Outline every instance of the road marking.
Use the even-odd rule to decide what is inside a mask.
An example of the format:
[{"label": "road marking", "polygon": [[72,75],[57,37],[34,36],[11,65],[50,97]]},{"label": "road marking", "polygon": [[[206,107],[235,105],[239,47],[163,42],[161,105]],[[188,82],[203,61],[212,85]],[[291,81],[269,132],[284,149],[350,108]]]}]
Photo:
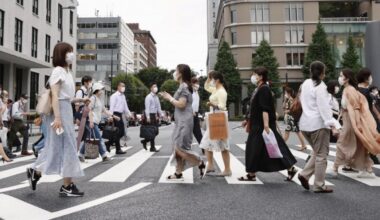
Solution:
[{"label": "road marking", "polygon": [[[0,203],[0,211],[1,209],[0,217],[9,220],[27,219],[30,220],[51,219],[60,217],[88,209],[99,205],[122,197],[142,189],[152,184],[143,182],[133,186],[112,194],[72,207],[58,211],[54,212],[50,212],[46,210],[40,208],[8,195],[0,194],[0,200],[5,202]],[[18,212],[14,210],[14,206],[15,207],[21,208],[22,212]]]},{"label": "road marking", "polygon": [[[156,153],[154,152],[147,152],[147,151],[143,149],[122,161],[108,170],[97,176],[91,180],[89,181],[94,182],[125,182],[128,178],[130,176],[146,161],[152,156]],[[155,148],[160,149],[161,147],[160,145]]]},{"label": "road marking", "polygon": [[236,144],[241,150],[245,151],[246,149],[246,144]]},{"label": "road marking", "polygon": [[14,168],[6,170],[0,172],[0,179],[4,179],[10,177],[23,173],[25,173],[27,168],[30,167],[31,164],[26,164],[28,165],[25,165]]},{"label": "road marking", "polygon": [[[230,153],[230,163],[231,167],[233,167],[232,175],[228,177],[224,177],[226,180],[228,184],[255,184],[259,185],[264,183],[261,181],[256,177],[256,181],[240,181],[237,179],[244,176],[246,176],[245,165],[238,160],[234,155]],[[220,168],[224,167],[222,156],[220,152],[214,152],[213,154],[216,162],[221,171],[222,169]]]},{"label": "road marking", "polygon": [[193,184],[194,182],[193,172],[193,168],[190,168],[184,171],[183,174],[184,179],[183,181],[177,180],[168,180],[167,177],[174,174],[175,172],[175,167],[171,166],[171,162],[174,156],[175,155],[171,155],[169,160],[165,167],[165,168],[159,180],[159,183],[166,183],[185,184]]},{"label": "road marking", "polygon": [[20,157],[18,157],[14,158],[12,162],[8,162],[2,163],[1,162],[0,167],[14,164],[21,162],[27,161],[29,160],[31,160],[36,157],[33,155],[30,156]]}]

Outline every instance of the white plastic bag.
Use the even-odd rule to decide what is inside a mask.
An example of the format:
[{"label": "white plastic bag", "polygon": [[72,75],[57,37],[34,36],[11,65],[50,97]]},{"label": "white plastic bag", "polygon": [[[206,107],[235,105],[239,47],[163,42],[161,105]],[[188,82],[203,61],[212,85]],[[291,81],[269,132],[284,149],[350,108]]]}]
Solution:
[{"label": "white plastic bag", "polygon": [[264,130],[262,134],[266,147],[268,154],[270,158],[283,158],[283,156],[280,150],[276,139],[274,134],[272,130],[270,130],[269,134]]},{"label": "white plastic bag", "polygon": [[0,136],[2,143],[4,147],[7,146],[7,138],[8,128],[4,127],[3,126],[0,130]]}]

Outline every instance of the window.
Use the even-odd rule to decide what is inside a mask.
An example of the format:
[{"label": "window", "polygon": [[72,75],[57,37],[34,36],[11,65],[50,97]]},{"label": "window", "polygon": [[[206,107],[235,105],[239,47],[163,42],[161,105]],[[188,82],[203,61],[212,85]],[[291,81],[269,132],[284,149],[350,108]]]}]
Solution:
[{"label": "window", "polygon": [[30,90],[30,109],[35,109],[37,101],[37,96],[39,85],[39,74],[34,72],[31,72]]},{"label": "window", "polygon": [[32,10],[34,14],[38,15],[38,0],[33,0],[33,3]]},{"label": "window", "polygon": [[304,19],[304,13],[303,4],[301,3],[288,3],[285,9],[285,20],[288,21],[303,21]]},{"label": "window", "polygon": [[108,43],[109,44],[105,43],[107,44],[98,44],[97,47],[99,49],[114,49],[118,48],[118,44],[114,44]]},{"label": "window", "polygon": [[305,55],[304,48],[290,48],[286,50],[286,54],[287,66],[303,66],[304,64]]},{"label": "window", "polygon": [[24,5],[24,1],[22,0],[16,0],[16,3],[23,6]]},{"label": "window", "polygon": [[[111,59],[111,54],[109,53],[105,54],[107,53],[101,53],[99,54],[98,52],[97,56],[97,60],[102,61],[110,61]],[[116,53],[113,54],[113,59],[116,60],[118,60],[118,54]]]},{"label": "window", "polygon": [[70,35],[73,35],[73,22],[74,16],[73,11],[70,11],[70,32],[69,30]]},{"label": "window", "polygon": [[46,35],[45,42],[45,61],[49,63],[50,63],[50,53],[51,37],[48,35]]},{"label": "window", "polygon": [[62,26],[63,12],[63,8],[61,4],[58,4],[58,29],[62,30]]},{"label": "window", "polygon": [[256,26],[253,29],[252,33],[251,31],[251,43],[254,44],[259,44],[262,42],[260,41],[267,40],[265,41],[270,42],[270,35],[269,26]]},{"label": "window", "polygon": [[95,39],[96,37],[96,33],[88,33],[80,32],[78,35],[78,39]]},{"label": "window", "polygon": [[97,38],[100,39],[117,39],[118,37],[118,33],[116,32],[114,33],[97,33]]},{"label": "window", "polygon": [[49,80],[50,76],[46,75],[45,74],[44,85],[46,86]]},{"label": "window", "polygon": [[216,13],[214,11],[213,13],[213,18],[217,17],[216,16]]},{"label": "window", "polygon": [[95,71],[96,69],[95,70],[95,65],[78,65],[77,68],[78,71]]},{"label": "window", "polygon": [[231,33],[231,43],[232,45],[236,45],[237,43],[237,32],[234,30],[232,30]]},{"label": "window", "polygon": [[96,60],[96,54],[79,54],[78,56],[78,60]]},{"label": "window", "polygon": [[51,21],[51,0],[46,0],[46,21],[50,23]]},{"label": "window", "polygon": [[265,3],[261,4],[254,4],[252,9],[251,10],[251,21],[254,22],[269,22],[269,5]]},{"label": "window", "polygon": [[[97,65],[97,71],[111,71],[111,66],[112,65]],[[117,71],[118,69],[118,65],[113,65],[113,69],[112,69],[113,71]]]},{"label": "window", "polygon": [[302,26],[287,26],[285,32],[285,43],[288,44],[292,43],[290,44],[304,43],[304,27]]},{"label": "window", "polygon": [[32,27],[32,35],[31,50],[31,56],[37,58],[37,54],[38,34],[38,30],[36,28]]},{"label": "window", "polygon": [[96,50],[96,44],[77,44],[77,49],[80,50]]},{"label": "window", "polygon": [[118,23],[98,23],[98,28],[117,28],[118,27]]},{"label": "window", "polygon": [[20,20],[16,18],[15,21],[15,50],[19,52],[22,52],[22,36],[23,26],[23,22]]},{"label": "window", "polygon": [[0,45],[3,45],[4,41],[4,11],[0,10]]},{"label": "window", "polygon": [[212,3],[213,8],[217,7],[216,6],[215,2]]},{"label": "window", "polygon": [[23,86],[24,79],[23,74],[24,70],[20,68],[16,68],[15,80],[14,81],[13,85],[15,97],[15,100],[18,100],[23,92],[22,90]]},{"label": "window", "polygon": [[84,23],[76,25],[79,27],[77,28],[96,28],[96,23]]},{"label": "window", "polygon": [[236,23],[237,21],[237,11],[235,10],[231,10],[231,23]]}]

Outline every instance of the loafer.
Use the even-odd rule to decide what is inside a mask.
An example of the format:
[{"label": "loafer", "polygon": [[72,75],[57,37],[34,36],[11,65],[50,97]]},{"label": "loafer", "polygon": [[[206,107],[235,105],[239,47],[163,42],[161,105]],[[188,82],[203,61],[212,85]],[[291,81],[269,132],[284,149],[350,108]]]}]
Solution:
[{"label": "loafer", "polygon": [[307,190],[310,190],[310,186],[308,180],[304,177],[299,174],[298,177],[299,181],[300,181],[302,186]]},{"label": "loafer", "polygon": [[125,151],[120,150],[115,152],[117,153],[115,154],[122,155],[128,153]]},{"label": "loafer", "polygon": [[322,190],[317,190],[313,192],[315,193],[332,193],[333,191],[333,189],[327,188],[326,188]]}]

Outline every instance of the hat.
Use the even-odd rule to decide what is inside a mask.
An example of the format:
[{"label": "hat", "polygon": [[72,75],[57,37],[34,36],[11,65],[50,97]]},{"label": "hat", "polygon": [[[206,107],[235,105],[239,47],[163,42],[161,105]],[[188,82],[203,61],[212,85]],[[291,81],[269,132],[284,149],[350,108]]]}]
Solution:
[{"label": "hat", "polygon": [[23,94],[19,97],[26,99],[30,98],[29,97],[27,94]]},{"label": "hat", "polygon": [[98,90],[101,90],[105,88],[105,86],[101,83],[97,82],[93,84],[92,89],[94,92]]}]

